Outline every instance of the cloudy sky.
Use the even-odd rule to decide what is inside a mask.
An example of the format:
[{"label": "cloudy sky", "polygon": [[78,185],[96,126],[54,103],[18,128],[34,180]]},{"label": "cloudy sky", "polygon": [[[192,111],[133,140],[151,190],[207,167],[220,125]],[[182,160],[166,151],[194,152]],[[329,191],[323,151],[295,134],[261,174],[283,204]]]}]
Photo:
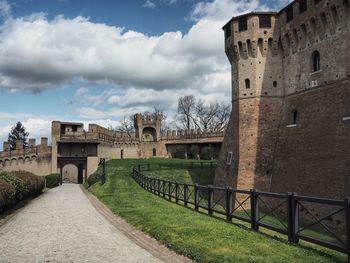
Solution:
[{"label": "cloudy sky", "polygon": [[223,34],[221,27],[233,16],[253,10],[275,10],[284,6],[289,0],[215,0],[207,1],[185,0],[21,0],[11,1],[0,1],[0,142],[6,140],[10,128],[18,121],[22,121],[32,137],[50,136],[51,120],[94,122],[106,126],[114,126],[125,116],[151,109],[155,106],[162,109],[170,116],[175,113],[179,96],[191,94],[207,102],[214,101],[230,102],[230,66],[224,52]]}]

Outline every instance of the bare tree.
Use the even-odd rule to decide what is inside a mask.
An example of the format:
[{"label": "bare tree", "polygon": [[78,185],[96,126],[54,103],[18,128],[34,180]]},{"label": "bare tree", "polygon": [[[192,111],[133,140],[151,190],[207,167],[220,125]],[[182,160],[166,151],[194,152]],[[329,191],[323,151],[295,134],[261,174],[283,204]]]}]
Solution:
[{"label": "bare tree", "polygon": [[195,110],[195,116],[193,117],[195,124],[197,128],[198,129],[202,131],[207,130],[205,131],[210,130],[211,127],[213,123],[218,110],[220,106],[219,103],[213,103],[208,106],[204,105],[204,103],[200,100],[196,103]]},{"label": "bare tree", "polygon": [[136,132],[135,131],[133,119],[133,116],[129,116],[129,118],[128,118],[124,116],[124,117],[119,126],[117,126],[115,130],[119,132],[123,132],[127,133],[128,136],[131,137],[132,133]]},{"label": "bare tree", "polygon": [[176,120],[177,118],[177,124],[180,128],[184,128],[185,130],[189,130],[194,127],[193,116],[195,108],[196,102],[196,98],[192,95],[186,95],[188,96],[180,97],[178,100],[178,108],[177,112],[178,114]]},{"label": "bare tree", "polygon": [[177,126],[187,130],[194,128],[202,132],[206,131],[210,132],[223,131],[226,127],[230,117],[231,107],[229,103],[227,104],[216,102],[210,103],[209,105],[205,105],[204,102],[199,99],[197,102],[193,94],[188,96],[180,97],[178,101],[178,112],[176,120]]},{"label": "bare tree", "polygon": [[223,131],[226,129],[230,118],[231,112],[231,105],[230,103],[224,104],[220,104],[218,103],[216,113],[213,120],[212,125],[210,128],[210,130],[215,131],[219,131],[217,132]]}]

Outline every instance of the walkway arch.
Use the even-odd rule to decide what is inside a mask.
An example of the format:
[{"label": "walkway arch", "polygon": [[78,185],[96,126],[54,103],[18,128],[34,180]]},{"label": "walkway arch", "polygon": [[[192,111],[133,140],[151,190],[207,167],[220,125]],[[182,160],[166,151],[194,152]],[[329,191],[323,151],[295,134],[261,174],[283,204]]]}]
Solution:
[{"label": "walkway arch", "polygon": [[61,182],[64,183],[74,183],[81,184],[85,182],[87,177],[87,163],[85,158],[85,160],[75,159],[71,160],[65,159],[67,160],[60,160],[59,162],[61,177]]}]

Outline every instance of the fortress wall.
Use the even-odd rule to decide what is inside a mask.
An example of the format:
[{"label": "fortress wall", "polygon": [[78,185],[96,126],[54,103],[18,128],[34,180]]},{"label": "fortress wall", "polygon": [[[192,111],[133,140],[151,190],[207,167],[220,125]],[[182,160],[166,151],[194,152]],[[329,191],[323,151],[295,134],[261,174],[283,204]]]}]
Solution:
[{"label": "fortress wall", "polygon": [[[345,145],[349,145],[349,130],[350,120],[343,117],[350,117],[349,90],[350,55],[349,28],[350,14],[348,1],[339,0],[331,1],[323,0],[314,7],[314,1],[308,0],[308,10],[299,14],[299,1],[295,1],[277,14],[272,13],[271,29],[259,30],[258,17],[267,13],[254,13],[234,18],[224,27],[225,35],[225,50],[232,67],[232,114],[221,152],[215,180],[216,185],[228,184],[234,187],[248,189],[253,188],[277,192],[297,191],[303,194],[342,198],[348,195],[350,180],[348,173],[349,169],[349,153]],[[314,73],[312,55],[317,50],[320,54],[321,70]],[[247,28],[239,31],[241,17],[247,18]],[[230,165],[225,164],[229,151],[232,151],[234,162]],[[294,15],[293,19],[287,23],[287,14],[292,8]],[[247,88],[246,79],[250,79],[250,87]]]},{"label": "fortress wall", "polygon": [[99,157],[87,157],[87,177],[88,177],[94,173],[97,169],[98,168],[99,160],[100,160]]},{"label": "fortress wall", "polygon": [[140,147],[141,156],[145,158],[153,157],[153,149],[156,149],[156,156],[159,157],[167,157],[168,155],[166,147],[164,143],[160,142],[145,142],[141,144]]},{"label": "fortress wall", "polygon": [[236,143],[238,135],[238,130],[234,128],[236,123],[235,119],[238,114],[237,109],[238,111],[237,102],[234,102],[233,105],[231,115],[226,131],[225,135],[224,142],[221,147],[218,160],[217,161],[217,167],[215,173],[216,175],[214,179],[214,185],[223,187],[228,186],[236,188],[237,184],[237,176],[238,164],[237,160],[239,159],[239,151],[235,148],[238,148],[238,144]]},{"label": "fortress wall", "polygon": [[274,173],[272,179],[272,191],[279,192],[295,191],[301,194],[335,198],[342,198],[349,196],[350,190],[350,123],[342,120],[346,115],[350,115],[345,109],[349,109],[350,85],[350,80],[338,83],[307,92],[289,96],[286,100],[283,112],[283,123],[288,124],[288,114],[291,107],[300,109],[300,113],[298,119],[296,127],[286,127],[286,125],[281,125],[280,132],[274,165]]},{"label": "fortress wall", "polygon": [[51,173],[51,155],[52,154],[48,153],[47,154],[39,155],[32,155],[22,156],[18,157],[4,158],[0,160],[0,170],[7,171],[17,171],[21,170],[30,172],[37,175],[43,176],[47,175]]},{"label": "fortress wall", "polygon": [[[349,151],[346,146],[350,143],[349,124],[342,120],[345,116],[350,115],[349,97],[350,87],[350,52],[350,42],[345,40],[350,40],[349,13],[343,5],[344,1],[321,1],[317,6],[309,6],[308,11],[301,15],[297,15],[287,26],[284,13],[280,14],[281,35],[284,36],[289,35],[290,45],[285,47],[283,63],[286,95],[283,107],[273,171],[271,190],[277,192],[295,191],[303,194],[334,198],[343,198],[349,195],[350,176],[348,172],[350,163]],[[312,53],[317,50],[320,54],[321,71],[313,72]],[[286,127],[291,122],[293,110],[297,110],[297,120],[296,127]],[[294,13],[298,14],[297,5],[293,4]]]},{"label": "fortress wall", "polygon": [[140,157],[140,153],[139,144],[129,143],[122,143],[118,144],[113,145],[115,146],[100,144],[98,147],[98,157],[100,158],[113,159],[121,159],[122,157],[122,152],[123,154],[123,158],[138,158]]}]

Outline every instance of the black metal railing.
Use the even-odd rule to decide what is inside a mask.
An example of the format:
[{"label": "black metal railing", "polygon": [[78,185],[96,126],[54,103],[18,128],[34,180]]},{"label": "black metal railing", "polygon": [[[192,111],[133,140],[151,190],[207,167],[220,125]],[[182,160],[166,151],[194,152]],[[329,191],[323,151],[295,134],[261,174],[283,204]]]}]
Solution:
[{"label": "black metal railing", "polygon": [[[211,216],[216,214],[224,216],[227,222],[231,222],[235,219],[249,223],[251,228],[257,231],[262,227],[288,236],[288,241],[297,243],[302,240],[344,253],[348,254],[348,262],[350,262],[350,198],[340,200],[300,196],[296,193],[288,193],[284,194],[258,191],[254,189],[250,190],[240,190],[227,187],[226,188],[193,184],[181,183],[149,177],[143,174],[141,170],[150,170],[155,167],[166,169],[170,169],[170,165],[158,164],[144,165],[133,168],[132,175],[135,181],[145,189],[171,201],[180,202],[186,206],[191,205],[195,210],[204,209]],[[191,163],[184,163],[182,164],[176,164],[178,168],[191,168]]]}]

